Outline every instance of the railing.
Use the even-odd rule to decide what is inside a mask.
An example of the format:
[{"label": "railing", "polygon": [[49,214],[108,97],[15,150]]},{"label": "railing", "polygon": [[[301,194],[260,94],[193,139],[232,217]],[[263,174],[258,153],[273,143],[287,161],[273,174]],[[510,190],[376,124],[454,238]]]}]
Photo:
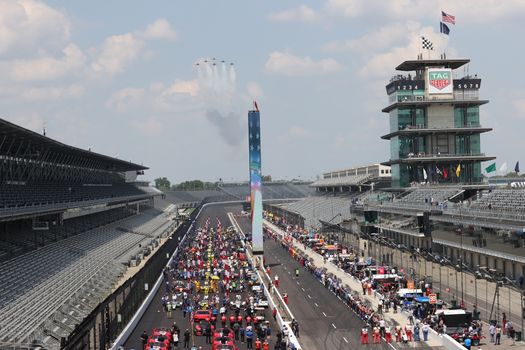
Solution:
[{"label": "railing", "polygon": [[108,202],[123,201],[129,201],[143,199],[147,199],[153,195],[145,193],[144,194],[116,197],[110,197],[92,200],[82,201],[62,202],[58,202],[40,205],[31,205],[12,207],[4,207],[0,208],[0,217],[7,216],[27,214],[29,213],[46,212],[57,210],[63,210],[96,205],[97,204],[103,204]]},{"label": "railing", "polygon": [[428,153],[428,154],[423,152],[419,153],[416,154],[411,152],[412,153],[409,153],[405,156],[400,157],[400,159],[422,158],[436,158],[457,157],[466,157],[481,156],[485,156],[485,153],[464,153],[460,154],[456,153],[457,154],[439,153]]},{"label": "railing", "polygon": [[482,127],[481,124],[477,123],[468,123],[467,125],[457,126],[453,126],[433,127],[428,127],[427,125],[423,124],[411,125],[407,125],[403,127],[399,127],[400,132],[401,131],[408,130],[412,130],[417,129],[415,130],[423,129],[434,130],[434,129],[438,130],[443,129],[448,129],[469,128],[478,128]]},{"label": "railing", "polygon": [[444,101],[457,100],[464,101],[462,100],[470,101],[479,99],[479,96],[475,94],[474,95],[466,94],[454,94],[453,98],[445,99],[439,99],[435,97],[433,98],[427,98],[423,95],[401,95],[397,96],[397,101],[394,101],[394,103],[413,102],[430,102],[437,101],[435,102]]},{"label": "railing", "polygon": [[485,210],[478,208],[463,207],[465,208],[448,208],[443,211],[443,214],[464,216],[474,216],[484,218],[491,217],[489,218],[512,220],[521,221],[525,221],[525,213],[512,213],[496,210],[498,209]]}]

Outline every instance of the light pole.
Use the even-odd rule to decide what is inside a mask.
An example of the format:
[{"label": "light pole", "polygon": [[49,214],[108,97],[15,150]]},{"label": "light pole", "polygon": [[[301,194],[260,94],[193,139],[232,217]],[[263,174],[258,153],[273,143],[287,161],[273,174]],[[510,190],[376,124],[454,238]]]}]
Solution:
[{"label": "light pole", "polygon": [[442,265],[440,263],[439,266],[439,293],[442,300],[442,273],[441,269]]},{"label": "light pole", "polygon": [[[463,308],[464,306],[464,298],[463,279],[463,261],[464,257],[463,246],[463,224],[460,224],[460,264],[461,284],[461,304]],[[462,217],[462,206],[459,207],[460,219],[461,223],[463,222]]]},{"label": "light pole", "polygon": [[520,293],[521,305],[520,316],[521,314],[520,320],[521,318],[521,326],[522,336],[525,331],[524,328],[524,294],[522,289],[520,287]]},{"label": "light pole", "polygon": [[455,289],[454,298],[456,301],[457,304],[457,294],[459,290],[458,285],[458,272],[456,268],[455,271]]}]

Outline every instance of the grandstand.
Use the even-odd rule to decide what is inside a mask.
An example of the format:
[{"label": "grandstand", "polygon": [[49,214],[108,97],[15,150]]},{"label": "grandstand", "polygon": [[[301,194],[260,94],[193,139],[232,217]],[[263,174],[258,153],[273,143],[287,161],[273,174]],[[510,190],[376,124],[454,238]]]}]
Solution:
[{"label": "grandstand", "polygon": [[270,211],[274,211],[278,208],[287,213],[282,216],[297,214],[300,217],[304,227],[313,228],[318,228],[322,225],[320,221],[336,224],[340,223],[344,220],[350,218],[350,204],[354,196],[343,196],[339,197],[335,196],[328,196],[313,196],[305,198],[295,202],[271,205],[267,205],[266,209]]},{"label": "grandstand", "polygon": [[429,187],[427,188],[423,187],[421,188],[417,188],[412,191],[408,194],[400,199],[399,201],[403,202],[414,203],[424,203],[428,204],[444,202],[455,195],[460,191],[459,187],[450,187],[445,188],[437,187]]},{"label": "grandstand", "polygon": [[[87,231],[9,260],[0,267],[0,293],[3,297],[0,306],[0,328],[2,335],[0,341],[30,343],[36,340],[43,340],[45,344],[52,347],[62,337],[67,336],[69,330],[91,311],[90,307],[96,306],[108,293],[122,275],[137,249],[149,249],[158,244],[157,240],[168,232],[168,228],[171,224],[164,215],[154,215],[153,210],[102,227]],[[39,305],[36,309],[27,307],[27,305]],[[61,324],[62,319],[68,319],[67,323]],[[48,336],[42,338],[45,332]]]},{"label": "grandstand", "polygon": [[42,346],[48,349],[58,349],[62,340],[111,292],[129,267],[137,264],[155,248],[173,229],[174,224],[160,208],[158,199],[164,194],[135,180],[147,167],[69,146],[0,119],[0,262],[0,343],[0,347],[24,344],[28,347]]},{"label": "grandstand", "polygon": [[491,210],[498,211],[525,213],[525,189],[499,189],[486,190],[479,193],[479,199],[472,202],[470,206],[471,209]]},{"label": "grandstand", "polygon": [[[306,197],[315,193],[315,191],[306,183],[292,183],[294,182],[286,183],[277,182],[275,183],[264,183],[262,187],[262,195],[263,199],[293,199]],[[250,189],[249,184],[225,184],[218,188],[226,194],[231,196],[239,200],[243,200],[250,196]]]},{"label": "grandstand", "polygon": [[177,204],[181,203],[196,202],[200,202],[206,198],[219,196],[223,194],[223,193],[217,190],[206,190],[184,191],[180,190],[178,191],[167,191],[166,196],[171,202]]},{"label": "grandstand", "polygon": [[389,166],[378,164],[366,165],[368,166],[357,167],[327,172],[322,175],[322,179],[320,179],[311,184],[318,192],[362,192],[363,189],[389,187],[390,185],[391,171]]}]

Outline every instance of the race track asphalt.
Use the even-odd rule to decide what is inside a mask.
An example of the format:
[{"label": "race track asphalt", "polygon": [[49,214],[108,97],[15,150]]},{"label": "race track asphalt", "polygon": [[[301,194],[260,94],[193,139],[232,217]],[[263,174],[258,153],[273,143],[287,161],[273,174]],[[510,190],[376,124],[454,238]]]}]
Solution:
[{"label": "race track asphalt", "polygon": [[[300,343],[303,349],[338,350],[354,349],[358,347],[390,350],[416,347],[429,350],[433,348],[421,342],[416,344],[403,344],[393,343],[389,345],[383,341],[379,344],[360,345],[360,333],[364,323],[348,306],[333,293],[326,288],[295,260],[290,255],[287,250],[283,249],[280,243],[268,238],[264,242],[264,253],[266,264],[270,266],[272,276],[278,275],[280,280],[280,292],[288,294],[289,306],[300,327]],[[246,232],[250,231],[250,220],[246,217],[238,217],[237,220],[242,230]],[[295,277],[295,268],[300,268],[299,278]],[[369,335],[370,344],[373,338]]]},{"label": "race track asphalt", "polygon": [[[181,340],[182,340],[182,335],[186,329],[191,329],[189,318],[183,318],[182,311],[178,310],[172,312],[172,318],[168,318],[167,314],[162,307],[161,302],[162,295],[164,294],[164,289],[162,286],[157,292],[152,302],[148,307],[143,316],[127,341],[125,342],[124,347],[127,350],[133,349],[138,350],[142,348],[142,344],[140,336],[144,330],[149,334],[153,328],[170,327],[175,321],[181,330]],[[213,205],[205,207],[196,221],[196,227],[202,226],[209,216],[211,219],[211,223],[215,226],[216,218],[220,219],[223,227],[227,227],[231,225],[227,215],[227,211],[240,211],[242,206],[227,207],[224,205]],[[269,342],[271,350],[274,346],[275,334],[277,330],[277,326],[271,317],[271,313],[268,309],[265,313],[266,320],[270,320],[270,326],[272,330],[272,335]],[[193,336],[194,345],[201,346],[203,350],[211,349],[211,345],[206,345],[204,336]],[[245,344],[237,340],[236,344],[239,350],[247,349]],[[181,341],[177,349],[183,349],[183,345]]]},{"label": "race track asphalt", "polygon": [[[360,348],[369,348],[385,350],[399,349],[415,347],[425,349],[433,349],[423,343],[405,345],[394,343],[390,345],[382,341],[380,344],[361,345],[359,337],[364,322],[334,294],[326,288],[305,269],[299,265],[279,243],[267,238],[264,245],[266,263],[270,265],[273,277],[277,273],[280,280],[280,291],[288,293],[290,309],[299,323],[300,329],[299,341],[304,350],[342,350]],[[164,289],[160,288],[137,326],[124,346],[126,350],[130,349],[141,350],[141,342],[140,335],[145,330],[149,333],[154,327],[169,327],[175,320],[183,333],[186,328],[190,328],[188,318],[183,319],[182,312],[178,310],[174,312],[173,318],[169,319],[163,310],[160,302]],[[211,205],[203,210],[197,221],[197,227],[204,223],[207,217],[219,217],[224,227],[230,226],[227,212],[240,213],[241,205]],[[248,217],[235,217],[242,230],[246,233],[250,232],[250,222]],[[195,343],[205,349],[211,349],[210,345],[204,345],[204,337],[195,337]],[[276,325],[271,319],[272,336],[269,349],[273,349]],[[300,276],[296,278],[294,272],[296,267],[300,267]],[[245,349],[245,344],[237,343],[240,350]],[[271,318],[270,311],[266,311],[267,320]],[[183,349],[181,344],[178,349]]]}]

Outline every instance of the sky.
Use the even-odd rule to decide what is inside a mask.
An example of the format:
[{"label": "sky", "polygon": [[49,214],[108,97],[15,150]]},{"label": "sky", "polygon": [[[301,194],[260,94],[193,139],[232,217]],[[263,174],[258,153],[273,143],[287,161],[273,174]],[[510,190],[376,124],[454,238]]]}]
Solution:
[{"label": "sky", "polygon": [[[467,71],[482,78],[480,97],[491,101],[481,108],[481,124],[495,130],[482,136],[482,151],[497,158],[498,167],[506,161],[511,170],[518,159],[524,164],[525,85],[521,67],[525,49],[521,42],[525,29],[525,0],[480,0],[444,1],[420,0],[220,1],[72,1],[0,0],[0,117],[38,132],[45,128],[49,137],[76,146],[149,166],[145,179],[167,176],[173,183],[193,179],[235,181],[248,180],[247,113],[256,99],[261,111],[262,171],[276,179],[313,179],[323,172],[385,161],[389,158],[389,143],[379,138],[388,132],[388,115],[380,112],[388,104],[385,87],[399,62],[417,57],[421,35],[434,42],[434,57],[445,51],[448,58],[471,58]],[[206,75],[196,63],[213,58],[226,61],[227,75]],[[448,37],[438,32],[442,9],[457,19]]]}]

